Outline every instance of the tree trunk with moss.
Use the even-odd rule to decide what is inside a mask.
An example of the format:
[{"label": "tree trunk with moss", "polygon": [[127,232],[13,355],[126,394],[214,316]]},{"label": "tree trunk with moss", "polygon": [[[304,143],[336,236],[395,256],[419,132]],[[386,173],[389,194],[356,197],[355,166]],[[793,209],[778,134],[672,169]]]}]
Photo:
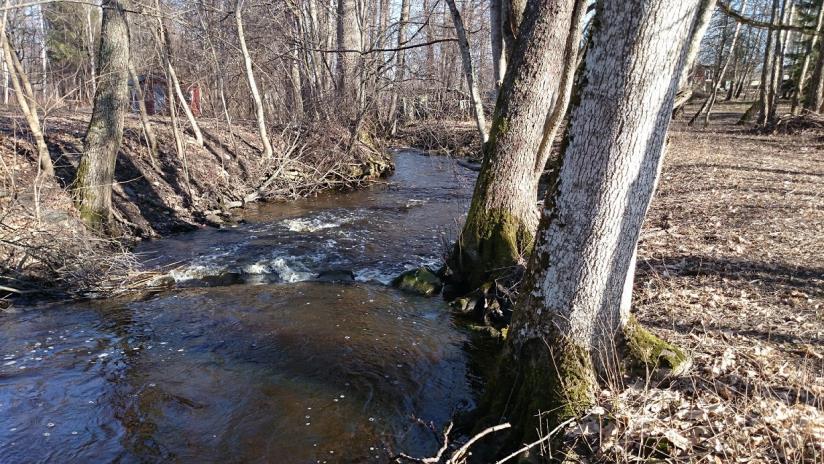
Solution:
[{"label": "tree trunk with moss", "polygon": [[542,138],[545,119],[560,95],[566,49],[567,37],[570,32],[575,0],[531,1],[527,6],[519,40],[499,96],[488,141],[484,146],[484,158],[465,225],[450,261],[457,278],[471,288],[476,288],[500,271],[505,271],[518,263],[531,249],[538,221],[537,200],[538,178],[535,174],[535,167]]},{"label": "tree trunk with moss", "polygon": [[593,47],[588,56],[580,103],[572,114],[568,146],[545,202],[535,250],[531,258],[524,289],[509,330],[507,353],[490,399],[502,406],[493,407],[496,417],[502,415],[517,425],[515,443],[534,438],[537,413],[550,412],[545,418],[551,427],[590,408],[598,381],[623,366],[613,360],[636,359],[643,363],[679,365],[684,354],[641,328],[629,316],[635,253],[642,224],[657,182],[680,71],[686,59],[687,40],[699,0],[639,0],[625,2],[603,2],[599,8]]},{"label": "tree trunk with moss", "polygon": [[123,3],[118,0],[104,0],[102,6],[101,42],[98,54],[98,78],[93,111],[84,142],[84,152],[81,158],[72,190],[78,208],[84,222],[90,227],[97,230],[103,229],[110,220],[112,213],[111,195],[117,154],[121,144],[125,117],[129,103],[128,81],[129,77],[129,30]]}]

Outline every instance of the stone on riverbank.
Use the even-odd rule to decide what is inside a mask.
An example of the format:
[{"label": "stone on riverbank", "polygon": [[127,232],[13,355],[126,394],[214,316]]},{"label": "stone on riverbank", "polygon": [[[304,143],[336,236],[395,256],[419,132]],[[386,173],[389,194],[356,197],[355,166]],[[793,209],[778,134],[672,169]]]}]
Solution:
[{"label": "stone on riverbank", "polygon": [[392,281],[392,286],[408,292],[428,296],[439,294],[443,287],[441,279],[432,271],[424,266],[419,268],[410,270],[401,274]]}]

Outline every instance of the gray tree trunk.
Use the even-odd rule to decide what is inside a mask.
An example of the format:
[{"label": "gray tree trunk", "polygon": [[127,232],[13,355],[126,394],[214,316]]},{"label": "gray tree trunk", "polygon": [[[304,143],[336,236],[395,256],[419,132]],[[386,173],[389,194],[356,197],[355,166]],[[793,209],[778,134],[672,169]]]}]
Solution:
[{"label": "gray tree trunk", "polygon": [[505,51],[503,28],[504,21],[503,20],[503,2],[507,0],[490,0],[489,8],[490,10],[490,31],[493,71],[493,75],[496,91],[502,85],[506,68],[507,57]]},{"label": "gray tree trunk", "polygon": [[117,154],[122,140],[124,120],[129,105],[128,72],[130,54],[128,25],[123,3],[119,0],[104,0],[102,4],[102,15],[101,38],[98,56],[98,81],[94,101],[93,111],[84,141],[84,152],[81,158],[72,190],[82,219],[90,227],[96,230],[101,230],[109,223],[112,216],[112,205],[111,200]]},{"label": "gray tree trunk", "polygon": [[[403,82],[405,78],[406,58],[405,50],[398,50],[395,55],[395,75],[389,111],[389,119],[390,131],[393,136],[396,132],[398,120],[400,116],[398,110],[398,103]],[[403,47],[407,41],[407,27],[410,15],[410,0],[401,0],[401,6],[400,15],[398,23],[397,46],[399,48]]]},{"label": "gray tree trunk", "polygon": [[535,169],[546,116],[559,98],[566,51],[567,36],[572,22],[575,0],[529,0],[519,40],[499,96],[491,128],[489,141],[484,147],[484,159],[475,188],[471,205],[463,230],[450,261],[459,279],[473,288],[477,288],[492,274],[515,266],[530,251],[537,226],[537,179]]},{"label": "gray tree trunk", "polygon": [[685,64],[679,75],[679,94],[676,98],[674,106],[676,110],[683,106],[692,96],[693,92],[692,87],[689,82],[690,77],[692,73],[701,47],[701,43],[709,25],[713,14],[716,8],[717,0],[701,0],[696,18],[696,20],[691,27],[688,52]]},{"label": "gray tree trunk", "polygon": [[[817,48],[821,33],[824,26],[824,2],[818,6],[818,11],[815,30],[815,34],[812,35],[806,49],[799,74],[799,79],[795,90],[793,94],[791,110],[792,114],[798,115],[800,107],[800,100],[806,96],[807,90],[807,76],[814,52]],[[812,85],[815,86],[817,84],[813,81]]]},{"label": "gray tree trunk", "polygon": [[246,43],[243,26],[242,17],[242,0],[238,0],[235,10],[236,25],[244,63],[244,67],[248,85],[254,102],[256,119],[259,135],[264,148],[263,154],[265,159],[269,159],[273,157],[273,149],[268,136],[262,101],[255,78],[251,58]]},{"label": "gray tree trunk", "polygon": [[[778,31],[770,29],[767,33],[764,61],[762,66],[761,81],[759,92],[757,124],[761,126],[766,126],[769,118],[769,110],[772,105],[772,79],[774,68],[775,53],[774,52],[774,43],[777,39]],[[779,21],[778,16],[778,12],[779,0],[773,0],[771,12],[770,23],[775,24]]]},{"label": "gray tree trunk", "polygon": [[338,0],[337,11],[337,47],[340,52],[337,57],[337,85],[338,103],[342,111],[352,116],[357,108],[358,92],[359,83],[357,82],[359,57],[360,45],[358,30],[356,0]]},{"label": "gray tree trunk", "polygon": [[477,82],[477,75],[473,64],[468,37],[463,20],[454,0],[446,0],[450,10],[458,39],[459,48],[461,52],[462,61],[464,73],[468,87],[476,123],[482,143],[486,144],[489,138],[486,126],[486,121],[481,94]]},{"label": "gray tree trunk", "polygon": [[[508,338],[508,362],[503,362],[498,385],[507,418],[520,424],[520,440],[534,434],[535,416],[539,411],[550,411],[550,426],[587,409],[591,404],[598,377],[618,356],[623,337],[632,349],[634,329],[628,314],[634,256],[643,220],[656,186],[681,69],[686,60],[688,38],[699,0],[639,0],[622,2],[603,2],[599,12],[601,22],[588,57],[580,103],[572,113],[569,140],[560,168],[547,195],[535,249],[528,268],[525,287],[515,311]],[[662,352],[649,354],[655,361]]]},{"label": "gray tree trunk", "polygon": [[133,64],[129,62],[128,72],[134,87],[138,104],[140,119],[149,150],[151,166],[157,170],[156,161],[158,150],[157,140],[149,118],[145,103],[145,97],[139,81],[139,78]]}]

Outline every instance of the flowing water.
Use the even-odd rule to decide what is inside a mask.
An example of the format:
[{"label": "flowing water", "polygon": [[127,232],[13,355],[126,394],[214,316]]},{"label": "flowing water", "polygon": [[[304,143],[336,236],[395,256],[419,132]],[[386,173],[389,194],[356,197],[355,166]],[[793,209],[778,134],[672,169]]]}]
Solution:
[{"label": "flowing water", "polygon": [[201,230],[145,244],[138,250],[149,268],[170,268],[177,288],[150,297],[53,304],[18,308],[18,313],[0,314],[0,463],[65,462],[386,462],[393,452],[429,455],[438,447],[437,435],[422,424],[430,422],[441,428],[456,411],[473,406],[476,397],[475,380],[469,366],[470,339],[452,320],[442,299],[406,295],[386,285],[391,277],[408,268],[438,263],[455,223],[465,211],[471,194],[472,174],[448,160],[405,151],[395,154],[397,172],[387,183],[366,190],[289,203],[262,205],[245,213],[245,223],[230,228]]}]

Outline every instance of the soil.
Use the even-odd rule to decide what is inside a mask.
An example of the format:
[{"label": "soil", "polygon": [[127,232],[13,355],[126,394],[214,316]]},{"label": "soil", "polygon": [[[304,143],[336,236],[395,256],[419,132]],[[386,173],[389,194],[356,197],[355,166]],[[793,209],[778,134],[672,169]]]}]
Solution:
[{"label": "soil", "polygon": [[[684,376],[676,378],[621,379],[601,394],[604,411],[569,428],[567,436],[585,442],[593,457],[602,462],[623,462],[654,457],[674,462],[820,462],[824,457],[824,231],[824,132],[816,130],[787,135],[755,135],[750,127],[735,125],[748,104],[726,103],[718,106],[709,128],[690,128],[680,118],[671,128],[669,149],[659,186],[642,233],[634,297],[634,311],[641,324],[691,353],[693,368]],[[687,116],[698,109],[689,106]]]}]

